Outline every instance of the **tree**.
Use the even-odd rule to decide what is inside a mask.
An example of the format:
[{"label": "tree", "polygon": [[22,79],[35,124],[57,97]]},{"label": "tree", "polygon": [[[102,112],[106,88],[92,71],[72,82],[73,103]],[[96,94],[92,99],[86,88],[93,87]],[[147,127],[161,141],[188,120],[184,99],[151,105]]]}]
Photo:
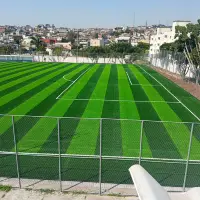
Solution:
[{"label": "tree", "polygon": [[63,52],[64,48],[62,47],[55,47],[53,50],[53,54],[56,56],[61,56]]},{"label": "tree", "polygon": [[176,34],[175,36],[176,40],[174,43],[164,44],[160,47],[160,50],[163,50],[172,51],[174,55],[179,52],[184,54],[185,56],[185,61],[181,62],[177,60],[173,57],[178,64],[178,69],[181,75],[184,76],[184,75],[188,70],[188,65],[193,73],[196,80],[196,84],[198,84],[200,80],[200,19],[199,19],[197,24],[187,24],[187,26],[186,27],[182,26],[177,26],[176,29]]},{"label": "tree", "polygon": [[185,27],[176,26],[176,37],[178,37],[177,43],[179,44],[179,47],[182,47],[186,58],[190,66],[191,67],[196,80],[196,84],[199,84],[200,78],[200,21],[199,19],[197,24],[189,24]]},{"label": "tree", "polygon": [[70,39],[62,38],[61,42],[63,43],[67,43],[71,41],[68,40]]},{"label": "tree", "polygon": [[38,37],[31,37],[32,41],[31,42],[32,45],[35,45],[37,51],[39,51],[43,45],[44,46],[45,46],[44,42]]},{"label": "tree", "polygon": [[71,42],[73,45],[75,43],[75,39],[77,36],[77,34],[73,31],[72,30],[68,32],[67,37],[68,42]]},{"label": "tree", "polygon": [[99,35],[98,33],[95,33],[94,36],[95,39],[98,39]]},{"label": "tree", "polygon": [[14,49],[11,45],[8,45],[0,47],[0,54],[10,55],[14,53]]},{"label": "tree", "polygon": [[18,48],[18,51],[20,55],[21,49],[21,43],[23,38],[21,37],[23,36],[14,36],[14,41]]}]

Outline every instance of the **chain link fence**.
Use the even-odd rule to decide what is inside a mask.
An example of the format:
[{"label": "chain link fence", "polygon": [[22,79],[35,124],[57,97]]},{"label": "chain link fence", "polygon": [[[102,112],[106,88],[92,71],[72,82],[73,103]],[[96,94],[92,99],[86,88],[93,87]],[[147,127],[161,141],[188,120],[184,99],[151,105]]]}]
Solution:
[{"label": "chain link fence", "polygon": [[178,191],[184,191],[191,187],[195,187],[200,186],[200,124],[196,123],[184,123],[126,120],[104,119],[60,118],[52,117],[11,116],[4,115],[0,117],[0,184],[8,184],[18,188],[51,189],[65,191],[72,191],[76,190],[102,194],[111,191],[115,192],[115,188],[122,186],[125,192],[128,187],[132,190],[133,185],[128,170],[133,164],[140,164],[155,177],[158,182],[169,190]]},{"label": "chain link fence", "polygon": [[148,61],[148,54],[146,53],[133,53],[129,54],[119,53],[96,54],[94,53],[80,52],[78,53],[70,52],[66,54],[58,56],[52,55],[37,54],[31,55],[0,55],[0,62],[51,62],[56,62],[60,63],[64,62],[71,63],[90,63],[111,64],[132,64],[139,61],[140,63],[142,60],[142,63]]},{"label": "chain link fence", "polygon": [[181,77],[183,80],[195,82],[194,74],[194,68],[190,66],[186,57],[184,53],[167,51],[165,50],[163,50],[156,54],[150,54],[149,57],[149,61],[150,65],[151,65],[170,72],[175,74]]},{"label": "chain link fence", "polygon": [[33,58],[33,62],[59,62],[78,63],[91,63],[110,64],[132,64],[138,61],[147,61],[148,59],[148,54],[144,53],[144,54],[139,53],[123,54],[116,53],[108,54],[93,54],[84,52],[80,52],[76,54],[74,54],[72,53],[60,56],[56,56],[50,55],[52,56],[46,55],[34,55]]}]

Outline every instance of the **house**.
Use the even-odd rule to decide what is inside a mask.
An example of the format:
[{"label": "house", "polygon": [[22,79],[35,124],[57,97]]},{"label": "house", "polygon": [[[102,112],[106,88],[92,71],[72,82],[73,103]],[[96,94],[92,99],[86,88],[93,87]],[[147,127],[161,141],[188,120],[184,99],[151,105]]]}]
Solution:
[{"label": "house", "polygon": [[105,39],[100,38],[102,39],[91,39],[90,42],[90,46],[94,47],[98,47],[103,46],[105,45],[104,40]]},{"label": "house", "polygon": [[161,27],[157,28],[157,30],[156,34],[151,36],[150,41],[150,53],[151,55],[159,53],[160,49],[160,46],[166,43],[171,43],[175,41],[177,39],[175,38],[176,32],[176,27],[179,26],[185,26],[190,23],[192,23],[189,21],[174,21],[172,27]]},{"label": "house", "polygon": [[66,42],[68,43],[55,43],[55,45],[53,46],[58,47],[62,47],[66,50],[71,50],[72,48],[72,46],[71,42]]}]

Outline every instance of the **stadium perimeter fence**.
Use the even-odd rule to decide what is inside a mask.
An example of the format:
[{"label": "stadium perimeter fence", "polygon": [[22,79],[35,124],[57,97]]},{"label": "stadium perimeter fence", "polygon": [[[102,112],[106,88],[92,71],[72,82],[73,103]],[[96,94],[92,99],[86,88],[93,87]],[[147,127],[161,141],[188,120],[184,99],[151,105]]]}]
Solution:
[{"label": "stadium perimeter fence", "polygon": [[0,62],[45,62],[70,63],[89,63],[110,64],[132,64],[137,60],[147,60],[148,55],[146,54],[140,54],[136,53],[132,54],[87,54],[83,53],[76,54],[72,54],[72,53],[60,56],[52,55],[52,56],[40,54],[36,55],[0,55]]},{"label": "stadium perimeter fence", "polygon": [[149,63],[153,66],[170,72],[179,76],[183,79],[189,81],[194,82],[194,80],[193,80],[195,76],[194,73],[194,68],[189,65],[186,57],[184,53],[174,52],[165,50],[161,50],[161,51],[155,54],[150,54],[149,57]]},{"label": "stadium perimeter fence", "polygon": [[72,189],[79,184],[83,184],[83,188],[90,188],[92,183],[96,188],[95,193],[101,194],[118,185],[132,186],[132,181],[130,176],[128,170],[133,164],[140,164],[155,177],[158,182],[169,190],[184,191],[191,187],[200,186],[200,124],[196,123],[157,122],[144,120],[140,121],[132,120],[100,119],[66,118],[46,117],[20,116],[2,115],[0,119],[0,183],[14,183],[14,187],[25,188],[30,188],[39,183],[46,188],[48,188],[46,181],[55,183],[53,189],[64,191]]}]

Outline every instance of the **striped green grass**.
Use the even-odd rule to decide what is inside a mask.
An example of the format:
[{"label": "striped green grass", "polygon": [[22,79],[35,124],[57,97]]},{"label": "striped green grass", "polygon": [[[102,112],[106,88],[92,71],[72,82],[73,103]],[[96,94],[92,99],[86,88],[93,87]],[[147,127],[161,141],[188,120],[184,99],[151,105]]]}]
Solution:
[{"label": "striped green grass", "polygon": [[[85,64],[25,63],[0,63],[0,82],[2,85],[0,89],[1,98],[0,105],[0,113],[5,114],[43,116],[70,117],[78,117],[75,119],[60,119],[61,153],[93,155],[99,153],[100,120],[92,118],[109,118],[102,120],[102,151],[103,155],[114,156],[123,156],[138,157],[140,145],[140,134],[143,133],[143,157],[170,158],[186,158],[191,126],[186,124],[159,123],[153,122],[145,122],[142,131],[140,120],[165,121],[183,122],[186,121],[192,122],[196,121],[195,117],[188,112],[181,104],[175,104],[176,99],[152,78],[139,67],[131,65],[103,65],[97,64],[93,65]],[[28,152],[53,153],[57,153],[57,119],[19,116],[15,118],[15,123],[18,145],[18,150]],[[12,138],[12,132],[11,119],[8,117],[0,117],[0,132],[1,150],[14,151],[14,144],[11,142]],[[174,84],[157,73],[145,67],[144,68],[167,87],[169,86],[170,90],[181,99],[190,98],[198,106],[199,102]],[[194,146],[199,147],[199,139],[198,134],[194,134],[193,141]],[[198,158],[198,148],[193,148],[191,157],[195,159]],[[88,68],[88,72],[81,76]],[[69,89],[64,92],[63,91],[71,85]],[[77,79],[73,85],[71,82]],[[118,119],[129,119],[123,121]],[[191,107],[190,102],[187,107]],[[91,118],[87,120],[84,118]]]},{"label": "striped green grass", "polygon": [[[39,63],[0,63],[0,114],[21,115],[14,117],[17,145],[19,152],[58,153],[58,122],[60,129],[61,154],[99,155],[100,143],[100,131],[102,131],[102,156],[116,156],[139,157],[140,135],[143,134],[142,153],[142,158],[161,158],[186,159],[190,136],[191,124],[179,124],[183,122],[199,122],[192,114],[180,104],[172,104],[178,101],[142,69],[144,69],[158,80],[176,96],[193,112],[200,118],[200,101],[193,97],[185,91],[158,73],[144,66],[140,67],[132,65],[91,64]],[[91,159],[63,158],[61,164],[62,180],[93,182],[98,182],[99,159]],[[26,178],[54,180],[58,178],[58,158],[19,156],[21,178]],[[185,166],[181,164],[167,164],[154,163],[148,164],[143,161],[142,165],[151,171],[162,185],[180,187],[184,176]],[[138,161],[116,160],[102,160],[102,182],[122,184],[122,183],[131,184],[131,180],[127,170],[132,165]],[[2,116],[0,120],[0,151],[15,151],[13,139],[12,117]],[[0,156],[0,177],[17,177],[16,172],[13,167],[15,163],[15,156]],[[195,125],[192,140],[192,145],[190,159],[200,160],[199,152],[200,142],[200,125]],[[194,178],[190,170],[199,166],[194,165],[189,168],[188,185],[194,187]],[[175,179],[170,172],[174,172],[179,169]],[[144,122],[143,127],[140,120],[150,120]],[[171,121],[179,123],[165,122],[160,121]],[[47,116],[42,118],[36,116]],[[56,118],[47,118],[51,116]],[[29,117],[23,115],[31,115]],[[61,117],[58,121],[57,117]],[[165,171],[166,173],[159,173]]]}]

